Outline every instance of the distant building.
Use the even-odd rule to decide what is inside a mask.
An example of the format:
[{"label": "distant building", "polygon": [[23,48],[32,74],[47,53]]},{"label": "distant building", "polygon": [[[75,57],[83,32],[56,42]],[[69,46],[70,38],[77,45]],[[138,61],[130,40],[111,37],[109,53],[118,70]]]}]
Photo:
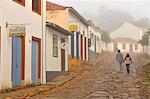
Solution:
[{"label": "distant building", "polygon": [[89,47],[88,45],[89,49],[89,54],[88,52],[89,56],[89,59],[95,58],[97,55],[96,50],[97,52],[96,47],[96,40],[97,34],[96,36],[97,32],[96,27],[92,22],[93,21],[88,21],[90,25],[89,25],[88,29],[89,33],[88,32],[89,36],[88,34],[89,42]]},{"label": "distant building", "polygon": [[93,24],[93,22],[89,20],[88,22],[89,22],[88,32],[89,44],[88,48],[89,46],[89,52],[88,50],[89,54],[88,52],[89,56],[89,59],[92,59],[97,57],[98,53],[101,53],[101,30]]},{"label": "distant building", "polygon": [[122,51],[123,52],[131,52],[129,53],[136,52],[140,52],[140,46],[135,40],[128,38],[114,38],[116,39],[112,39],[113,47],[113,51],[117,51],[118,49]]},{"label": "distant building", "polygon": [[129,53],[136,52],[143,52],[143,50],[141,44],[138,43],[138,41],[142,38],[143,32],[144,31],[140,28],[128,22],[125,22],[120,28],[111,33],[110,32],[110,36],[112,40],[112,41],[109,45],[110,49],[109,47],[110,51],[117,51],[115,50],[119,49],[123,52],[131,52]]},{"label": "distant building", "polygon": [[101,40],[102,30],[98,27],[96,27],[96,32],[97,30],[96,35],[96,53],[99,54],[102,52],[102,38]]}]

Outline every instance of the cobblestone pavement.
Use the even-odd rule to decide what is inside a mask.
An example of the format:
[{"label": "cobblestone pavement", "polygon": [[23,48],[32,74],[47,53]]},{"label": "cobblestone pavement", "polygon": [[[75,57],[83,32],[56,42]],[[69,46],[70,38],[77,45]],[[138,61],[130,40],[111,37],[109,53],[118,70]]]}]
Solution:
[{"label": "cobblestone pavement", "polygon": [[140,93],[140,86],[138,83],[140,80],[139,76],[137,74],[136,68],[145,64],[149,62],[150,62],[149,59],[142,54],[136,54],[132,55],[133,59],[133,63],[130,69],[131,69],[131,73],[129,74],[126,73],[126,68],[124,64],[121,72],[119,72],[119,69],[117,64],[115,60],[114,61],[115,57],[116,56],[112,55],[104,60],[100,62],[99,62],[98,58],[93,64],[93,68],[89,71],[87,71],[83,73],[79,76],[73,80],[65,84],[60,87],[53,89],[54,90],[44,92],[37,95],[32,98],[49,99],[143,99]]}]

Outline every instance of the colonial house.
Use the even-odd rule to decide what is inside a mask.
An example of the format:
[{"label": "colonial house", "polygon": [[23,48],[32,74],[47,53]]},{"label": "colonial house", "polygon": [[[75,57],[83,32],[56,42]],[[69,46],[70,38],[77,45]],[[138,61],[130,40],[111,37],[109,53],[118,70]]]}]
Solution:
[{"label": "colonial house", "polygon": [[88,20],[89,24],[88,30],[89,34],[88,32],[89,44],[88,42],[89,46],[88,44],[89,50],[88,48],[89,52],[88,55],[89,53],[89,59],[91,59],[96,58],[98,53],[101,53],[101,36],[100,32],[101,32],[99,28],[95,26],[93,22],[90,20]]},{"label": "colonial house", "polygon": [[116,39],[112,39],[113,44],[113,48],[115,48],[112,50],[116,51],[118,49],[122,51],[123,52],[131,52],[129,53],[136,52],[140,52],[140,49],[138,44],[135,40],[128,38],[114,38]]},{"label": "colonial house", "polygon": [[142,52],[143,50],[141,44],[138,43],[138,42],[142,37],[142,33],[143,33],[142,29],[137,26],[132,24],[128,22],[125,22],[120,28],[116,30],[111,33],[110,32],[110,36],[112,40],[112,41],[109,45],[110,49],[109,47],[110,51],[117,51],[115,50],[119,49],[123,52],[131,52],[129,53],[138,52]]},{"label": "colonial house", "polygon": [[102,52],[102,41],[101,36],[102,30],[98,27],[96,27],[97,32],[96,35],[96,53],[99,54]]},{"label": "colonial house", "polygon": [[56,4],[49,2],[47,2],[46,18],[47,22],[50,22],[56,24],[65,29],[72,32],[71,34],[72,35],[67,38],[69,38],[68,45],[69,49],[68,50],[69,58],[68,63],[69,61],[69,66],[74,65],[78,66],[79,64],[80,66],[80,61],[86,62],[87,60],[88,62],[88,28],[89,24],[88,23],[75,9],[71,7],[67,7]]},{"label": "colonial house", "polygon": [[88,32],[89,36],[88,34],[89,41],[88,45],[89,44],[88,48],[89,47],[88,51],[89,49],[89,51],[88,55],[89,53],[89,59],[95,58],[97,56],[96,51],[96,39],[97,35],[96,37],[97,30],[96,32],[96,27],[93,23],[93,22],[89,20],[90,21],[88,21],[90,25],[89,26],[88,28],[89,30],[88,29],[89,33]]},{"label": "colonial house", "polygon": [[54,76],[54,77],[61,73],[66,72],[64,71],[68,71],[68,35],[70,35],[70,32],[66,30],[55,24],[47,22],[46,25],[46,75],[47,75],[46,77],[47,81],[51,80],[52,76]]},{"label": "colonial house", "polygon": [[44,68],[42,65],[42,37],[42,33],[44,34],[45,25],[45,21],[43,17],[44,15],[44,6],[46,6],[46,2],[43,1],[45,0],[0,0],[0,13],[1,11],[0,20],[0,89],[12,88],[13,87],[23,85],[31,84],[44,83],[45,82],[44,77]]}]

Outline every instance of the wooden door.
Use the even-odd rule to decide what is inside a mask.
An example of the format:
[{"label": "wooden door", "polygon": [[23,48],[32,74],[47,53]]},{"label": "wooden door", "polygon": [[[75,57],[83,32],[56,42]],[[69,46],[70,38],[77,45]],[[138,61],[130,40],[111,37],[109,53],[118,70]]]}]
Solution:
[{"label": "wooden door", "polygon": [[80,48],[81,54],[81,61],[83,58],[83,35],[81,35],[81,41],[80,39],[81,46],[81,50]]},{"label": "wooden door", "polygon": [[76,32],[76,56],[78,60],[79,58],[79,32]]},{"label": "wooden door", "polygon": [[64,71],[65,71],[65,49],[61,49],[61,70]]},{"label": "wooden door", "polygon": [[40,63],[41,59],[40,58],[40,52],[41,54],[40,49],[41,45],[40,47],[40,41],[37,39],[33,38],[32,43],[32,82],[33,84],[38,83],[38,79],[40,78]]},{"label": "wooden door", "polygon": [[71,55],[73,59],[74,57],[74,32],[72,32],[71,37]]},{"label": "wooden door", "polygon": [[[61,70],[64,71],[65,71],[65,48],[61,48]],[[61,38],[61,44],[64,44],[65,43],[65,39],[63,38]]]},{"label": "wooden door", "polygon": [[86,61],[87,53],[87,47],[86,46],[87,46],[86,42],[87,44],[86,38],[85,36],[85,61]]},{"label": "wooden door", "polygon": [[21,81],[22,73],[21,75],[22,67],[22,37],[13,37],[12,40],[12,78],[13,86],[16,86],[21,85]]}]

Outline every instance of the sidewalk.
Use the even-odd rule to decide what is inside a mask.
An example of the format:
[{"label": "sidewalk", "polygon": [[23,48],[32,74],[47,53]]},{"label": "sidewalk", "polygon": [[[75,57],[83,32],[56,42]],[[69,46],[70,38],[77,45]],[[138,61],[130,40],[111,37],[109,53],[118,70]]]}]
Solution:
[{"label": "sidewalk", "polygon": [[[83,72],[92,70],[93,64],[95,64],[95,61],[94,60],[89,63],[83,63],[79,68],[78,66],[75,70],[74,68],[74,71],[70,71],[67,73],[63,75],[59,76],[43,85],[39,85],[24,87],[16,89],[15,88],[10,90],[6,90],[6,92],[0,93],[0,99],[17,99],[15,98],[19,99],[17,98],[21,99],[20,98],[24,99],[25,98],[29,98],[34,96],[40,93],[51,90],[60,86],[61,86],[66,83],[72,80],[82,74]],[[111,53],[103,53],[105,54],[101,54],[99,58],[98,56],[99,60],[102,60],[110,54]]]}]

